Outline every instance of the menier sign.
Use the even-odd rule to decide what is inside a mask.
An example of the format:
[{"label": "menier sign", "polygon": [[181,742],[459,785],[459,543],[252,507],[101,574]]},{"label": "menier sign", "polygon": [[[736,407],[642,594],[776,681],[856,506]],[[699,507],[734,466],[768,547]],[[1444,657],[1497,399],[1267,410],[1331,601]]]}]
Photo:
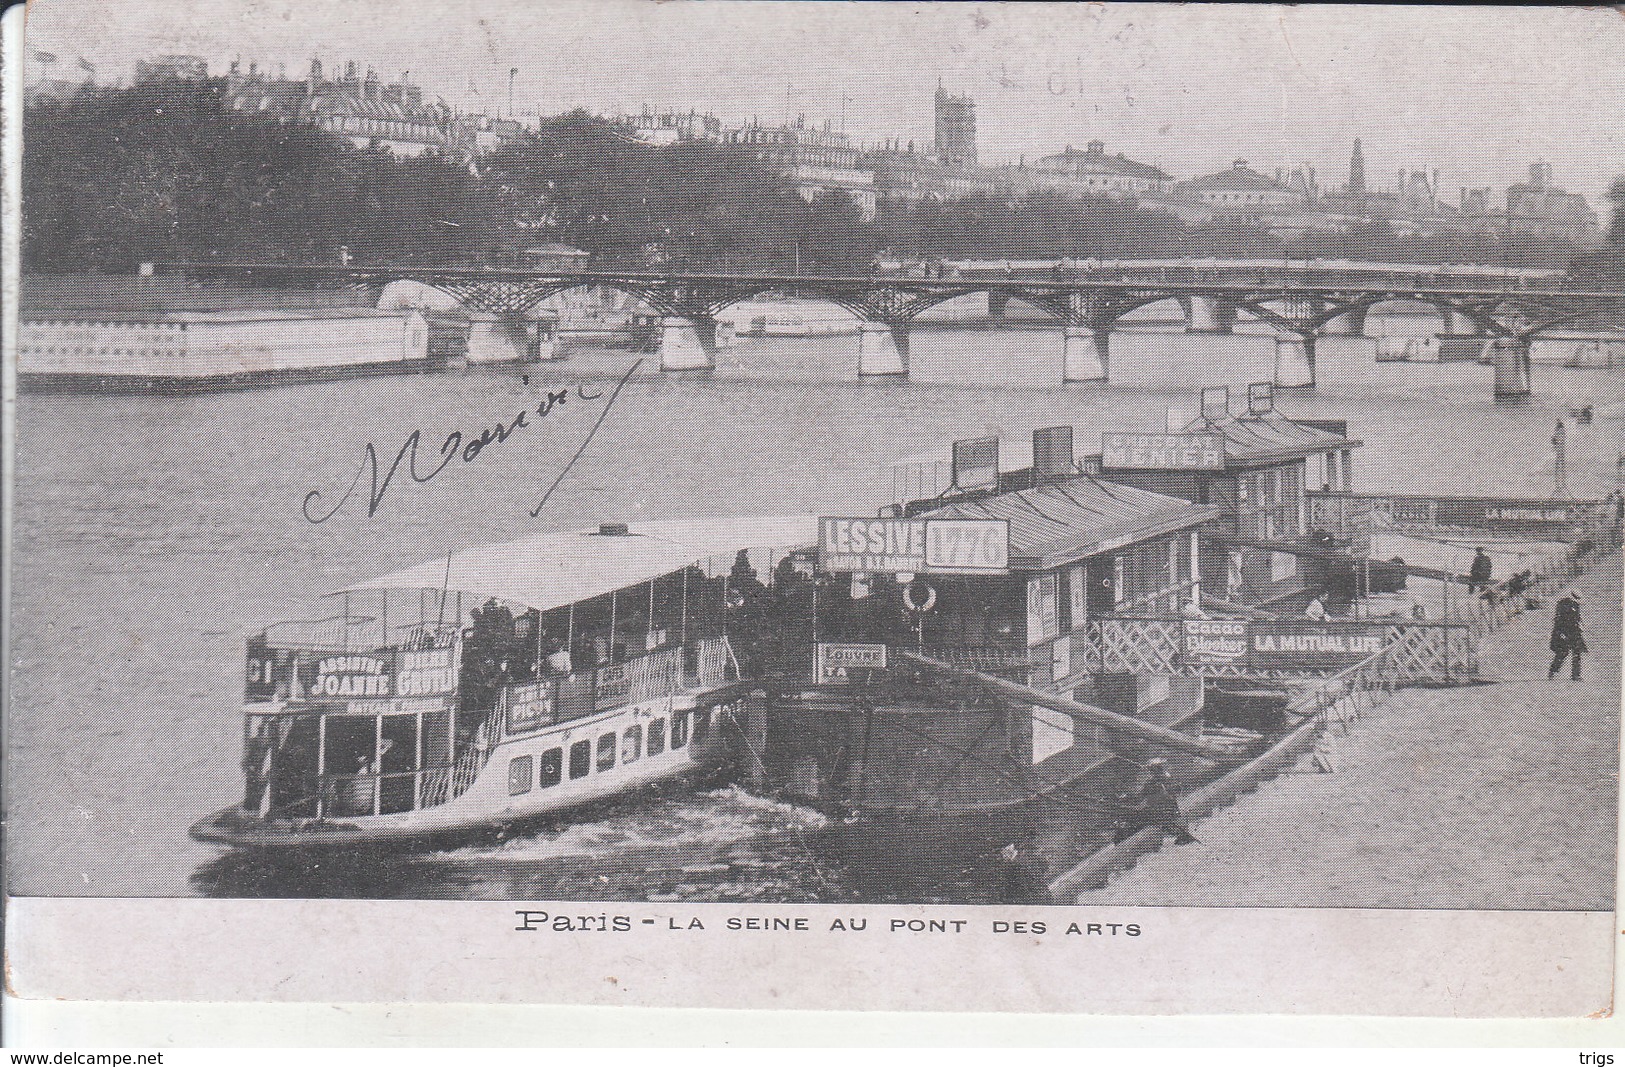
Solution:
[{"label": "menier sign", "polygon": [[1219,433],[1136,433],[1107,431],[1102,434],[1102,469],[1223,470],[1225,466],[1224,435]]},{"label": "menier sign", "polygon": [[820,521],[819,568],[826,572],[883,573],[1004,574],[1009,570],[1009,528],[1006,520],[913,518],[822,517]]}]

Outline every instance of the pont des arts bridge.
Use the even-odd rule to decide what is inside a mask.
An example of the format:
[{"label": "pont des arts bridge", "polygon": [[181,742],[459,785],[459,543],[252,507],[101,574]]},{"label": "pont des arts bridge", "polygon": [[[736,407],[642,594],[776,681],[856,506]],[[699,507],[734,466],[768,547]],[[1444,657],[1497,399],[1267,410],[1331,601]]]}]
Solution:
[{"label": "pont des arts bridge", "polygon": [[1063,383],[1110,380],[1110,335],[1130,312],[1169,300],[1179,304],[1191,332],[1229,333],[1243,312],[1275,331],[1274,383],[1282,388],[1312,388],[1317,384],[1316,342],[1326,334],[1363,335],[1367,313],[1378,305],[1400,303],[1430,307],[1445,317],[1449,332],[1484,336],[1492,346],[1496,397],[1521,397],[1530,393],[1530,342],[1554,328],[1625,326],[1625,292],[1569,289],[1519,276],[1441,274],[1437,269],[1325,272],[1245,269],[1225,264],[1127,276],[1053,267],[1049,277],[970,271],[957,276],[920,277],[878,272],[862,275],[709,273],[670,271],[569,271],[405,265],[307,265],[241,263],[166,263],[153,268],[199,281],[262,288],[348,288],[384,296],[388,288],[436,290],[468,311],[508,318],[520,327],[541,301],[570,290],[595,287],[624,291],[658,314],[660,368],[672,372],[707,371],[715,368],[718,314],[733,304],[772,293],[824,300],[853,314],[859,321],[855,364],[858,377],[907,377],[910,329],[924,312],[951,299],[984,295],[994,316],[1013,299],[1048,313],[1059,327],[1055,348]]}]

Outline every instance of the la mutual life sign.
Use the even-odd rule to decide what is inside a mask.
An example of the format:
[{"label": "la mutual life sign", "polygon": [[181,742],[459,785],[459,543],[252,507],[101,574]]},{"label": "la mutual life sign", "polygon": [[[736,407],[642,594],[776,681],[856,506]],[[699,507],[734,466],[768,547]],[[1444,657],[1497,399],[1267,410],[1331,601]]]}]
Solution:
[{"label": "la mutual life sign", "polygon": [[1137,433],[1108,431],[1102,433],[1102,469],[1220,471],[1225,468],[1225,436],[1219,433]]},{"label": "la mutual life sign", "polygon": [[1004,520],[900,518],[822,517],[820,521],[819,568],[826,572],[879,573],[1000,574],[1009,572],[1009,524]]},{"label": "la mutual life sign", "polygon": [[1383,649],[1387,636],[1384,626],[1353,622],[1320,623],[1290,620],[1187,620],[1183,622],[1185,663],[1192,666],[1233,666],[1257,670],[1302,671],[1306,673],[1325,673],[1358,663]]}]

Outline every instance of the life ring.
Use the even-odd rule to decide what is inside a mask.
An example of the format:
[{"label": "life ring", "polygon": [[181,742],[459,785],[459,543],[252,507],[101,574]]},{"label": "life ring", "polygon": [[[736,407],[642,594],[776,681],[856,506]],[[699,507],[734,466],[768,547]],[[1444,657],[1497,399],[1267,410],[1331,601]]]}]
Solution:
[{"label": "life ring", "polygon": [[[904,605],[908,611],[922,615],[931,612],[936,603],[937,597],[936,590],[929,583],[914,581],[902,586],[901,593]],[[916,602],[913,592],[917,586],[924,589],[924,597],[922,601]]]}]

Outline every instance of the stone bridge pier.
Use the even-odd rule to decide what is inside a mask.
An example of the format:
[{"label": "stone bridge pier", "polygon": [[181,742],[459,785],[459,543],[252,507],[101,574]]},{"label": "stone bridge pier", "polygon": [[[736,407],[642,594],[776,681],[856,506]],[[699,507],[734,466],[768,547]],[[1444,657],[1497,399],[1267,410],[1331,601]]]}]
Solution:
[{"label": "stone bridge pier", "polygon": [[1299,334],[1280,334],[1275,337],[1275,357],[1273,381],[1276,388],[1313,388],[1317,383],[1316,356],[1316,336],[1312,331]]},{"label": "stone bridge pier", "polygon": [[1062,383],[1097,381],[1109,380],[1110,356],[1110,327],[1093,327],[1085,325],[1066,325],[1063,330],[1062,351]]},{"label": "stone bridge pier", "polygon": [[1180,302],[1184,305],[1187,323],[1186,333],[1232,334],[1237,320],[1237,308],[1233,303],[1214,296],[1193,295]]},{"label": "stone bridge pier", "polygon": [[713,317],[696,315],[690,316],[664,315],[660,321],[659,336],[660,370],[673,372],[710,371],[715,369],[717,345],[717,320]]},{"label": "stone bridge pier", "polygon": [[1337,315],[1326,322],[1320,331],[1322,335],[1355,336],[1364,336],[1366,323],[1367,308],[1354,308]]},{"label": "stone bridge pier", "polygon": [[1494,396],[1496,400],[1528,397],[1531,393],[1531,339],[1527,336],[1498,337],[1491,343],[1490,352],[1494,373]]},{"label": "stone bridge pier", "polygon": [[910,362],[908,326],[904,323],[890,324],[883,322],[866,320],[859,323],[858,342],[858,374],[860,378],[904,377],[908,375]]}]

